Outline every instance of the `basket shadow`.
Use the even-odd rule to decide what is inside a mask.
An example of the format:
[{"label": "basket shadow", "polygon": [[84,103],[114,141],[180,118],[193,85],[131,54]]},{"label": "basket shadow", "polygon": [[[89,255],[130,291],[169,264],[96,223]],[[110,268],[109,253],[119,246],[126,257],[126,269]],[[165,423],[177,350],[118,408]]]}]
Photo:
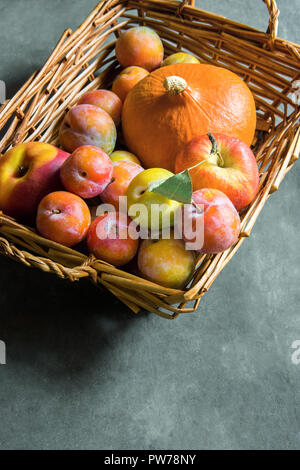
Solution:
[{"label": "basket shadow", "polygon": [[105,356],[110,353],[116,342],[122,341],[122,337],[127,329],[134,324],[135,316],[113,296],[106,292],[98,289],[86,280],[74,283],[60,279],[53,276],[45,275],[36,269],[29,269],[1,256],[0,261],[0,338],[5,341],[7,348],[7,363],[21,363],[28,367],[43,369],[42,373],[63,380],[66,375],[70,376],[84,373],[91,369],[97,361],[97,368],[105,363]]}]

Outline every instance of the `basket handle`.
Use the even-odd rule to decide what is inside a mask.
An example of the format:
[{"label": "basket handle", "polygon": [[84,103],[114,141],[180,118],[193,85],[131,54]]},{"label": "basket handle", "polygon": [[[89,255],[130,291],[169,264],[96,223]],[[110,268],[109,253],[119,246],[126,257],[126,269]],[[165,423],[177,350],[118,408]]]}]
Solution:
[{"label": "basket handle", "polygon": [[280,12],[278,8],[275,0],[262,0],[266,5],[268,9],[269,13],[269,23],[268,27],[267,32],[271,37],[271,38],[273,42],[276,38],[278,29],[278,17]]},{"label": "basket handle", "polygon": [[[269,23],[267,31],[267,34],[269,34],[273,42],[276,38],[278,29],[278,19],[279,13],[280,13],[275,0],[262,0],[266,5],[268,9],[269,15]],[[195,6],[195,0],[181,0],[179,7],[180,14],[185,5],[189,5],[193,7]]]}]

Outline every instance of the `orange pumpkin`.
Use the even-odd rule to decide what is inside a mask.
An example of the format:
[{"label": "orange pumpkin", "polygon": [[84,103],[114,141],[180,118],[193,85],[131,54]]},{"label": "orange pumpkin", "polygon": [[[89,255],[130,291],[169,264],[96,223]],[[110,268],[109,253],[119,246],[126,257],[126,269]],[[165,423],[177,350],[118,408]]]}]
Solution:
[{"label": "orange pumpkin", "polygon": [[250,145],[253,139],[256,125],[256,112],[254,98],[248,87],[239,76],[228,70],[223,68],[205,64],[185,64],[165,66],[154,71],[136,85],[130,92],[125,101],[122,114],[122,126],[126,143],[131,152],[138,155],[142,162],[144,167],[159,167],[174,171],[175,157],[185,144],[196,136],[210,132],[227,134],[238,138]]}]

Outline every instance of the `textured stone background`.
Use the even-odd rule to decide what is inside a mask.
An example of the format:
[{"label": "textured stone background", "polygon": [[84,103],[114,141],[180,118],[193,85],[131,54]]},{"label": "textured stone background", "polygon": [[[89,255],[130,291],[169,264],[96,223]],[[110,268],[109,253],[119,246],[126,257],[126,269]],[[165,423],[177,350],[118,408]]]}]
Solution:
[{"label": "textured stone background", "polygon": [[[292,342],[300,338],[299,249],[299,167],[298,163],[264,208],[249,239],[219,277],[203,300],[197,313],[169,322],[150,314],[134,317],[116,300],[100,293],[89,283],[72,284],[34,270],[29,270],[5,258],[0,257],[0,338],[7,343],[7,365],[0,368],[0,449],[39,449],[98,449],[213,449],[297,449],[300,443],[300,367],[291,362]],[[0,79],[7,81],[9,98],[33,71],[42,65],[65,28],[75,28],[95,5],[96,0],[0,0]],[[199,0],[196,5],[265,30],[267,23],[266,9],[260,0]],[[279,33],[281,37],[300,43],[299,18],[299,0],[277,0],[281,10]]]}]

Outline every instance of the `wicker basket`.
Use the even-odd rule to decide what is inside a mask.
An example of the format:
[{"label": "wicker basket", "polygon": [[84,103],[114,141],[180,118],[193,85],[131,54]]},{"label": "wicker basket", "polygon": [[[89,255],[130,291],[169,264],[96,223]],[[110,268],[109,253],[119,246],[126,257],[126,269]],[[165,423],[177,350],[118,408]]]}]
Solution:
[{"label": "wicker basket", "polygon": [[11,146],[24,141],[40,140],[56,144],[59,124],[66,111],[75,104],[79,97],[87,90],[108,87],[120,69],[113,53],[115,42],[121,30],[139,24],[148,25],[156,30],[163,40],[166,54],[183,49],[195,54],[204,63],[218,64],[239,74],[247,83],[255,97],[257,109],[257,128],[253,146],[260,170],[260,189],[258,195],[242,216],[242,230],[238,242],[227,251],[217,255],[203,255],[199,257],[193,278],[188,288],[181,290],[166,288],[114,267],[106,263],[42,238],[33,229],[23,226],[4,214],[0,213],[0,252],[27,265],[74,281],[88,276],[96,285],[105,287],[137,314],[141,307],[166,318],[175,318],[180,314],[192,312],[198,307],[201,298],[249,234],[268,197],[277,190],[284,177],[298,157],[300,142],[299,120],[300,112],[295,99],[292,95],[294,82],[300,78],[300,47],[295,44],[276,38],[279,11],[274,0],[264,0],[270,15],[268,29],[265,33],[214,14],[194,8],[194,1],[144,0],[107,0],[100,3],[76,31],[66,30],[42,69],[31,76],[14,97],[0,108],[0,129],[5,128],[4,136],[0,142],[0,151],[4,152]]}]

